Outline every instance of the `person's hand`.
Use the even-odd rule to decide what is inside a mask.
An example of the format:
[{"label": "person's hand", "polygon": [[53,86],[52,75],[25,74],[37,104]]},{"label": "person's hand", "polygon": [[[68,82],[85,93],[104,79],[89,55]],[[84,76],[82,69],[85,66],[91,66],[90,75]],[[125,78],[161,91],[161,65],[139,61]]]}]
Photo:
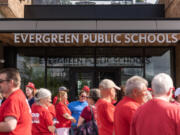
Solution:
[{"label": "person's hand", "polygon": [[71,122],[76,123],[76,119],[74,117],[73,119],[72,117]]},{"label": "person's hand", "polygon": [[56,126],[48,126],[48,130],[52,133],[54,133],[56,128],[54,127]]}]

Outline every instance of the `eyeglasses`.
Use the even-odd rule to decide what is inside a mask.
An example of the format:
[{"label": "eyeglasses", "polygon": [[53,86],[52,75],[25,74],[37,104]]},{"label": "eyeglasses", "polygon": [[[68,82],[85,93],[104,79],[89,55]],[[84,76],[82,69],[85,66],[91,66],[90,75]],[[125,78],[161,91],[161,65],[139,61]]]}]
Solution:
[{"label": "eyeglasses", "polygon": [[11,81],[9,80],[4,80],[0,79],[0,83],[3,83],[5,81]]},{"label": "eyeglasses", "polygon": [[79,97],[86,98],[87,96],[80,95],[82,96]]}]

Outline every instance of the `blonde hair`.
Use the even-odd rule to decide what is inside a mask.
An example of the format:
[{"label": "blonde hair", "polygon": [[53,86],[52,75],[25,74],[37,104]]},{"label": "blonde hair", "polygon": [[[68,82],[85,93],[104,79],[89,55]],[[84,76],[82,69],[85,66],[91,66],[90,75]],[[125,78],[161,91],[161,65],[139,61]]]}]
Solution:
[{"label": "blonde hair", "polygon": [[56,104],[58,104],[62,99],[62,97],[66,96],[64,95],[68,93],[65,91],[59,91],[58,96],[57,94],[57,99]]}]

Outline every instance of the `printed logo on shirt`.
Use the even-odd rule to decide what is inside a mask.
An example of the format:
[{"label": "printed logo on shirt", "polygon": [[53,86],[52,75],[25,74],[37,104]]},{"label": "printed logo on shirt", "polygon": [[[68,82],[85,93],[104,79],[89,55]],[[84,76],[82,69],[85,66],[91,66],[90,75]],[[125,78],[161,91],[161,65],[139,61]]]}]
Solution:
[{"label": "printed logo on shirt", "polygon": [[32,123],[40,123],[39,118],[40,114],[38,113],[32,113]]}]

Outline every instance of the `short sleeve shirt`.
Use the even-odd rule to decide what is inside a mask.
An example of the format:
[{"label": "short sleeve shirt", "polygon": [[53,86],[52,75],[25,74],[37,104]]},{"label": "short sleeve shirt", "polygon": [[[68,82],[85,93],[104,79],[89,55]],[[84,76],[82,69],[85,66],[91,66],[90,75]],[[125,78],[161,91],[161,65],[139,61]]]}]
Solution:
[{"label": "short sleeve shirt", "polygon": [[102,99],[99,99],[96,104],[95,107],[96,105],[96,118],[98,127],[99,135],[112,135],[113,133],[114,116],[115,106],[113,104],[106,101]]},{"label": "short sleeve shirt", "polygon": [[130,133],[130,125],[134,114],[140,105],[136,101],[129,97],[125,96],[124,97],[117,105],[116,105],[114,117],[115,117],[114,120],[114,126],[115,134],[118,135],[129,135]]},{"label": "short sleeve shirt", "polygon": [[15,118],[17,121],[17,125],[15,129],[15,130],[12,131],[7,133],[1,132],[0,131],[0,135],[24,135],[25,132],[26,134],[27,135],[31,135],[32,121],[31,115],[31,111],[27,100],[23,92],[19,89],[14,92],[5,100],[0,108],[0,122],[2,122],[6,119],[4,118],[10,116]]},{"label": "short sleeve shirt", "polygon": [[41,106],[36,104],[37,103],[34,103],[31,108],[32,112],[32,123],[33,121],[32,128],[32,134],[35,135],[52,135],[52,134],[50,131],[49,133],[48,126],[52,126],[53,124],[53,120],[52,116],[49,111],[49,110]]},{"label": "short sleeve shirt", "polygon": [[71,127],[71,120],[69,120],[63,117],[63,115],[67,113],[67,114],[71,115],[71,112],[67,106],[67,105],[64,104],[60,102],[57,104],[56,103],[56,107],[57,119],[59,123],[56,124],[56,127],[59,128],[67,127],[67,128]]},{"label": "short sleeve shirt", "polygon": [[131,126],[131,135],[180,135],[180,108],[179,106],[168,102],[161,99],[152,99],[152,100],[148,102],[139,108],[138,109],[135,114],[132,121]]},{"label": "short sleeve shirt", "polygon": [[76,126],[80,115],[82,111],[88,104],[85,100],[85,102],[76,101],[71,102],[68,106],[68,108],[69,108],[71,112],[73,117],[76,119],[76,123],[75,124],[73,123],[74,126]]},{"label": "short sleeve shirt", "polygon": [[56,113],[55,106],[52,104],[48,106],[48,109],[53,118],[56,118]]},{"label": "short sleeve shirt", "polygon": [[[88,106],[84,108],[80,116],[86,121],[84,122],[88,122],[92,120],[92,115],[90,106]],[[95,108],[92,108],[93,114],[95,114]]]}]

